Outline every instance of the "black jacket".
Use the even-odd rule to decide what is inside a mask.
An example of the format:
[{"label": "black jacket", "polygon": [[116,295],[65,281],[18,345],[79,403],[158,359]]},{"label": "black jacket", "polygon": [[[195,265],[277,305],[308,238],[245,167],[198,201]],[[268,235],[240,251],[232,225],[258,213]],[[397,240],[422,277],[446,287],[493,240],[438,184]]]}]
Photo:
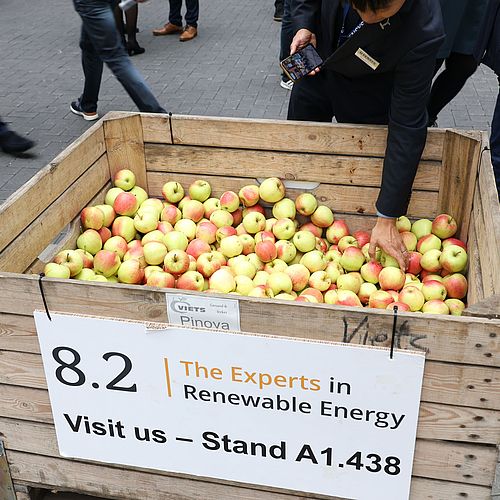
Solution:
[{"label": "black jacket", "polygon": [[[444,37],[439,0],[407,0],[399,12],[384,27],[381,23],[365,25],[336,51],[336,27],[342,14],[341,0],[294,0],[292,12],[293,23],[296,29],[307,28],[318,36],[318,50],[324,59],[333,54],[328,65],[328,86],[333,98],[335,116],[338,122],[388,124],[388,136],[381,188],[376,206],[382,214],[395,217],[406,213],[416,172],[426,140],[428,118],[426,109],[435,65],[436,55]],[[357,57],[356,53],[359,47],[380,64],[375,70]]]}]

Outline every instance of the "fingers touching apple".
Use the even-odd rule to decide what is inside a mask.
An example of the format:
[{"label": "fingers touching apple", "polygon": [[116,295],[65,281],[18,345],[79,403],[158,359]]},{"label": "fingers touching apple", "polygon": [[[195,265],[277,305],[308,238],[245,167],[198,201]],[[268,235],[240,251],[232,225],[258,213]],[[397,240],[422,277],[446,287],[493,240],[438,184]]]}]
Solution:
[{"label": "fingers touching apple", "polygon": [[369,249],[370,259],[375,260],[376,254],[376,247],[380,248],[385,252],[396,259],[400,267],[401,271],[405,272],[408,265],[408,253],[401,236],[396,226],[396,219],[379,217],[375,226],[372,231]]}]

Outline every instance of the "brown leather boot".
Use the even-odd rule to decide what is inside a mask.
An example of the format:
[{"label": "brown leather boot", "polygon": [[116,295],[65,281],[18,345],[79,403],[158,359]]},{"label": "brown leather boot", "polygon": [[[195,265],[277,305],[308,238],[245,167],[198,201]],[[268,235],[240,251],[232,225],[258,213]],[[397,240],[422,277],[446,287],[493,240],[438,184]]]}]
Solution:
[{"label": "brown leather boot", "polygon": [[184,27],[175,25],[169,22],[166,24],[161,28],[155,29],[152,31],[154,36],[161,36],[180,33],[183,33],[183,28]]},{"label": "brown leather boot", "polygon": [[187,25],[182,33],[178,39],[182,42],[191,40],[197,36],[197,28],[192,26]]}]

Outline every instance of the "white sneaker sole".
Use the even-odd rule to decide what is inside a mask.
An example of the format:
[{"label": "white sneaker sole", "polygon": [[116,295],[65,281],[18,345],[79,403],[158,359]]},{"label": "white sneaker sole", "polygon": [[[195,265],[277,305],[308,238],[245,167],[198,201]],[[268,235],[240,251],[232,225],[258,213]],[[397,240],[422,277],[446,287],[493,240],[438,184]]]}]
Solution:
[{"label": "white sneaker sole", "polygon": [[289,81],[286,82],[282,80],[280,80],[280,86],[284,89],[291,91],[293,88],[293,82]]},{"label": "white sneaker sole", "polygon": [[94,121],[98,119],[99,117],[100,116],[96,113],[95,115],[90,115],[86,114],[83,112],[76,110],[70,105],[70,107],[69,107],[71,112],[79,116],[83,117],[84,120],[89,121]]}]

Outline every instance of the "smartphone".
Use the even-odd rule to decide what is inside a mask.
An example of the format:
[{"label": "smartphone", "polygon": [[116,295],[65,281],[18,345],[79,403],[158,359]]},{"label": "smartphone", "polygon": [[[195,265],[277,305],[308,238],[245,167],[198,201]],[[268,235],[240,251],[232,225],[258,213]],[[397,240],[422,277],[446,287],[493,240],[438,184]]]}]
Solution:
[{"label": "smartphone", "polygon": [[313,70],[321,67],[323,63],[323,60],[312,44],[309,44],[305,47],[281,61],[280,65],[283,70],[294,83],[308,74]]}]

